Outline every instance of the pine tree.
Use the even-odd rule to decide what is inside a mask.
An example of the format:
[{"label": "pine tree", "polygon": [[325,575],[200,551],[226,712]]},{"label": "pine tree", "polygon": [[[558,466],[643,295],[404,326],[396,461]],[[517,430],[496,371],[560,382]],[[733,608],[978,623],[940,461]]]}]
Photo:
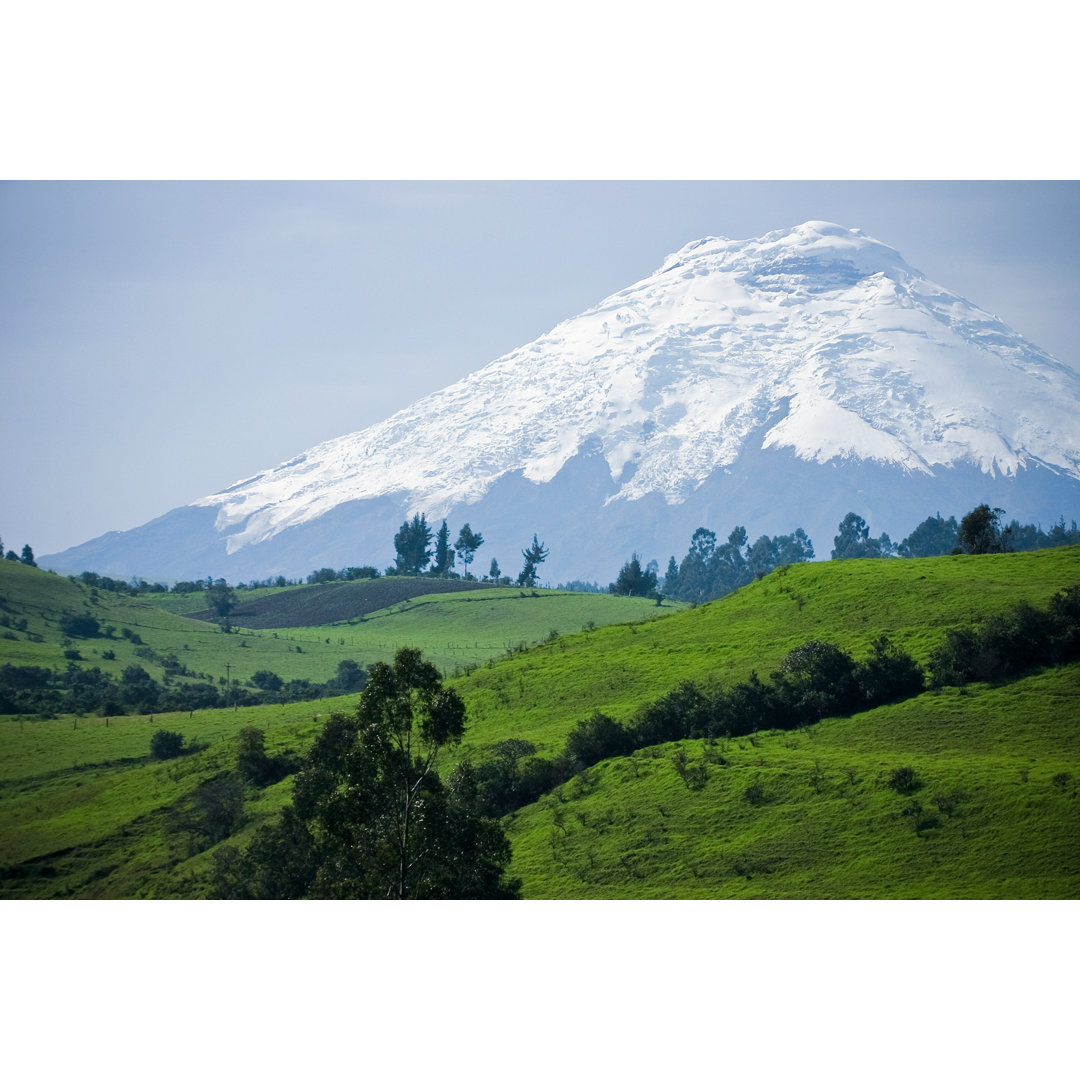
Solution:
[{"label": "pine tree", "polygon": [[405,521],[394,538],[394,544],[397,551],[395,562],[395,570],[400,574],[413,575],[421,573],[431,560],[432,552],[430,546],[432,535],[424,514],[414,514],[413,522]]},{"label": "pine tree", "polygon": [[478,549],[484,542],[482,534],[473,532],[467,521],[460,530],[459,536],[453,547],[460,556],[465,567],[465,576],[468,577],[468,568]]},{"label": "pine tree", "polygon": [[531,587],[536,585],[536,567],[547,558],[549,551],[538,539],[535,533],[532,544],[528,549],[523,549],[522,554],[525,561],[523,569],[518,579],[518,584]]},{"label": "pine tree", "polygon": [[447,576],[453,567],[455,553],[449,544],[449,531],[446,520],[443,519],[442,524],[436,536],[435,559],[432,571],[437,576]]},{"label": "pine tree", "polygon": [[655,571],[642,569],[638,555],[634,553],[630,561],[622,567],[616,581],[609,586],[609,592],[618,595],[647,597],[656,595],[657,579]]}]

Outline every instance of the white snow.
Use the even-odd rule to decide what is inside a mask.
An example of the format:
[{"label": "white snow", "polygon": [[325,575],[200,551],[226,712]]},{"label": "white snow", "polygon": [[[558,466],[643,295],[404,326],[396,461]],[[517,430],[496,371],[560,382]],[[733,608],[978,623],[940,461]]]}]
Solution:
[{"label": "white snow", "polygon": [[788,448],[809,461],[868,459],[923,473],[966,461],[991,474],[1014,474],[1035,459],[1080,479],[1080,377],[984,311],[920,275],[891,248],[851,228],[815,221],[748,241],[709,237],[684,246],[651,275],[461,380],[369,428],[334,439],[194,505],[218,506],[217,528],[228,532],[229,553],[321,515],[344,501],[393,495],[416,511],[478,501],[501,475],[519,470],[535,484],[546,483],[586,444],[598,443],[616,482],[630,462],[637,466],[615,496],[633,500],[655,491],[672,504],[682,501],[715,470],[731,464],[753,436],[755,447]]}]

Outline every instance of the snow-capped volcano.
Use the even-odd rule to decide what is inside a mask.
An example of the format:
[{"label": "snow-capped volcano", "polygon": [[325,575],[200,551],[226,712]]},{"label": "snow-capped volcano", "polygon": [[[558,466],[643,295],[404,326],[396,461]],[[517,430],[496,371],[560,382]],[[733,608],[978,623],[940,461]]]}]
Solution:
[{"label": "snow-capped volcano", "polygon": [[140,539],[123,572],[243,576],[303,572],[318,566],[389,562],[396,525],[413,512],[473,523],[508,570],[534,531],[547,537],[554,577],[611,577],[632,549],[659,559],[684,552],[692,528],[703,524],[721,533],[740,523],[754,531],[807,528],[822,555],[847,509],[900,537],[930,513],[959,514],[992,497],[1009,512],[1049,521],[1080,506],[1080,376],[965,299],[929,281],[891,248],[855,229],[814,221],[745,242],[709,237],[684,246],[652,274],[467,377],[362,431],[334,439],[182,509],[205,536],[188,547],[199,563],[181,571],[174,551],[154,551],[151,533],[181,510],[123,535],[112,534],[53,558],[55,563],[117,572],[121,549]]}]

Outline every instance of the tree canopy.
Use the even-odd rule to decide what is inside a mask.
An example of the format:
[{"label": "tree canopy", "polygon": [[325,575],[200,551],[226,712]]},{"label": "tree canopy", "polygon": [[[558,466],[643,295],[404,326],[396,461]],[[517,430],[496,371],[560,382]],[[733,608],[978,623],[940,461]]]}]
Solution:
[{"label": "tree canopy", "polygon": [[436,537],[436,542],[432,572],[437,576],[447,576],[452,569],[455,557],[455,551],[449,544],[449,530],[447,522],[444,518]]},{"label": "tree canopy", "polygon": [[468,576],[468,569],[478,549],[484,542],[482,534],[471,529],[470,525],[467,521],[461,529],[457,540],[454,545],[455,550],[462,560],[465,570],[466,576]]},{"label": "tree canopy", "polygon": [[522,550],[524,561],[523,568],[518,578],[518,584],[531,587],[536,585],[536,571],[538,566],[548,557],[549,551],[543,543],[539,541],[535,533],[530,548]]},{"label": "tree canopy", "polygon": [[237,601],[234,589],[223,579],[218,579],[205,590],[205,598],[207,605],[218,617],[223,619],[227,617]]},{"label": "tree canopy", "polygon": [[616,595],[646,597],[652,597],[656,595],[657,589],[657,573],[651,567],[643,571],[636,551],[627,563],[622,567],[615,582],[609,585],[609,592]]},{"label": "tree canopy", "polygon": [[1000,508],[991,509],[988,504],[981,504],[962,518],[958,533],[958,547],[962,553],[978,555],[1003,552],[1007,550],[1007,532],[1002,530],[1000,520],[1005,511]]},{"label": "tree canopy", "polygon": [[461,740],[466,720],[464,704],[456,691],[443,686],[437,670],[415,649],[401,649],[391,664],[375,663],[354,714],[335,713],[330,717],[296,776],[293,805],[284,808],[277,823],[260,828],[246,852],[227,847],[215,854],[213,895],[217,898],[288,899],[305,897],[339,899],[516,899],[521,883],[504,879],[511,848],[497,820],[482,815],[471,771],[458,769],[449,783],[443,783],[436,768],[441,750]]},{"label": "tree canopy", "polygon": [[432,533],[424,514],[414,514],[412,521],[404,521],[394,538],[394,545],[397,552],[395,560],[395,569],[399,574],[414,575],[421,573],[430,562],[433,552],[429,545],[432,540]]},{"label": "tree canopy", "polygon": [[888,534],[883,532],[880,537],[872,538],[865,520],[853,512],[849,512],[840,524],[838,534],[835,538],[831,559],[838,560],[857,558],[876,558],[889,557],[895,554],[896,549]]},{"label": "tree canopy", "polygon": [[954,516],[944,520],[939,513],[934,516],[928,517],[915,528],[910,535],[900,543],[897,550],[899,555],[906,558],[935,556],[951,553],[957,544],[959,526]]}]

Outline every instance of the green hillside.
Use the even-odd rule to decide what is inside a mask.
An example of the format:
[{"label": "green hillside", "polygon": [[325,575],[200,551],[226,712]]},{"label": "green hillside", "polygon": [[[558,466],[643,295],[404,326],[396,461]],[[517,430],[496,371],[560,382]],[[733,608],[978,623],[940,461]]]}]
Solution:
[{"label": "green hillside", "polygon": [[[309,625],[314,613],[341,608],[342,589],[334,584],[271,591],[278,615],[291,610],[300,620],[295,626],[276,629],[238,629],[225,635],[216,624],[168,611],[168,597],[128,597],[79,585],[59,576],[12,561],[0,560],[0,664],[41,666],[59,672],[72,660],[64,652],[75,650],[75,663],[97,667],[115,679],[130,665],[139,664],[157,680],[198,681],[197,674],[242,685],[258,670],[271,670],[286,680],[307,679],[322,684],[333,677],[342,659],[365,665],[391,658],[400,646],[417,646],[448,675],[461,667],[485,662],[504,653],[582,628],[651,619],[683,607],[635,598],[536,589],[484,588],[435,595],[426,591],[440,583],[416,578],[388,589],[382,581],[347,583],[355,618],[326,625]],[[94,617],[102,627],[102,636],[73,638],[61,630],[61,618],[72,613]],[[373,611],[371,596],[393,605]],[[190,677],[175,674],[178,664],[196,674]],[[320,597],[337,597],[328,604]]]},{"label": "green hillside", "polygon": [[[354,581],[338,581],[279,589],[265,589],[237,592],[238,603],[229,613],[230,622],[237,627],[257,629],[276,629],[286,627],[313,627],[354,620],[400,603],[428,595],[483,590],[487,587],[478,581],[417,577],[384,577]],[[191,616],[217,622],[216,616],[205,608],[205,601],[201,606],[187,609]]]},{"label": "green hillside", "polygon": [[[923,693],[904,702],[794,731],[727,740],[674,742],[603,762],[506,819],[527,897],[598,896],[916,896],[1075,897],[1078,891],[1076,778],[1080,777],[1080,666],[1073,664],[1009,683]],[[1015,555],[806,564],[783,569],[714,604],[671,614],[649,602],[574,594],[496,590],[417,599],[349,626],[230,634],[131,599],[90,594],[60,577],[0,562],[0,611],[11,623],[0,663],[40,663],[48,650],[64,665],[58,614],[81,605],[120,627],[122,614],[160,651],[170,641],[231,659],[249,649],[252,672],[276,655],[310,678],[316,663],[328,674],[339,656],[361,657],[358,641],[390,651],[398,645],[442,646],[444,669],[488,640],[492,658],[453,681],[469,707],[469,727],[457,757],[483,761],[489,748],[511,737],[530,741],[542,756],[558,754],[570,729],[598,709],[623,720],[688,679],[721,686],[775,670],[790,649],[816,637],[862,656],[883,632],[924,663],[948,627],[969,626],[1024,599],[1040,607],[1066,585],[1080,583],[1080,547]],[[233,789],[238,730],[252,724],[265,732],[269,753],[304,752],[331,708],[351,708],[354,698],[157,716],[0,718],[0,896],[204,896],[210,855],[225,836],[241,845],[289,799],[289,779],[262,790]],[[203,749],[166,762],[149,758],[149,737],[164,726]],[[888,786],[896,769],[914,769],[917,787],[907,794]],[[628,624],[603,627],[595,614],[601,609]],[[88,662],[105,641],[78,642]],[[519,651],[516,642],[549,639],[540,647]],[[303,653],[287,638],[303,633]],[[227,811],[225,832],[211,824]],[[645,614],[667,616],[630,625]]]},{"label": "green hillside", "polygon": [[[514,816],[507,831],[514,849],[513,873],[524,881],[524,898],[688,898],[803,899],[817,898],[1078,898],[1080,886],[1080,665],[1074,664],[999,687],[980,686],[928,695],[845,719],[832,719],[796,732],[759,734],[751,738],[669,744],[603,762]],[[888,786],[896,769],[913,768],[918,786],[908,795]]]},{"label": "green hillside", "polygon": [[1064,586],[1080,583],[1080,546],[1017,554],[902,560],[859,560],[801,564],[780,570],[720,600],[648,625],[600,629],[560,640],[473,673],[459,683],[471,717],[470,745],[492,744],[507,738],[528,738],[542,753],[560,750],[568,730],[597,710],[621,721],[688,679],[703,685],[731,686],[757,672],[764,679],[791,649],[811,639],[826,640],[860,657],[868,652],[873,639],[884,633],[923,665],[949,626],[970,626],[1025,599],[1039,607]]}]

